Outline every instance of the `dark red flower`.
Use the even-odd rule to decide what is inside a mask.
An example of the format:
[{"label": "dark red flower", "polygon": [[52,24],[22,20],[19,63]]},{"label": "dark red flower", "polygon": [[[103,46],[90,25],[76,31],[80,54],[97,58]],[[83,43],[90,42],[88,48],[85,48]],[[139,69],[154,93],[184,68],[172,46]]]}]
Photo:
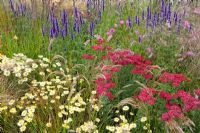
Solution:
[{"label": "dark red flower", "polygon": [[189,82],[189,79],[187,78],[182,74],[176,74],[165,72],[159,77],[159,80],[164,83],[172,83],[173,86],[178,87],[180,86],[181,82],[186,81],[184,82]]},{"label": "dark red flower", "polygon": [[196,95],[200,95],[200,89],[196,89],[198,90],[194,90],[196,91],[194,92]]},{"label": "dark red flower", "polygon": [[169,101],[173,99],[173,95],[169,93],[162,91],[160,93],[160,98],[165,99],[167,101]]},{"label": "dark red flower", "polygon": [[83,54],[82,57],[83,58],[87,60],[93,60],[94,58],[94,56],[86,54]]},{"label": "dark red flower", "polygon": [[110,71],[113,72],[118,72],[122,69],[119,67],[113,67],[113,69],[112,67]]},{"label": "dark red flower", "polygon": [[92,49],[96,51],[102,51],[104,48],[100,45],[95,45],[91,47],[93,48]]},{"label": "dark red flower", "polygon": [[151,88],[146,88],[142,89],[143,90],[139,93],[138,98],[139,100],[150,105],[154,105],[156,100],[157,99],[153,97],[156,93],[157,95],[157,91]]}]

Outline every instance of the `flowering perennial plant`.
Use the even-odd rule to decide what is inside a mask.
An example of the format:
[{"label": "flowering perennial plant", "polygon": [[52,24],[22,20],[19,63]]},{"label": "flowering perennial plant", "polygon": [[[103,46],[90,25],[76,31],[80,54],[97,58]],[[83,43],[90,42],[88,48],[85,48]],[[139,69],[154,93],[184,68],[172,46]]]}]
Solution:
[{"label": "flowering perennial plant", "polygon": [[[69,70],[62,61],[63,58],[55,57],[51,60],[41,56],[37,60],[29,59],[23,55],[16,55],[12,58],[3,57],[1,61],[1,71],[6,69],[14,73],[14,68],[18,67],[22,67],[25,69],[18,69],[21,71],[28,68],[32,68],[33,64],[35,65],[37,69],[31,69],[31,73],[29,73],[29,79],[32,79],[32,82],[27,82],[29,90],[28,88],[25,93],[20,98],[15,100],[11,99],[8,103],[4,103],[0,101],[0,115],[5,117],[17,119],[17,124],[20,132],[27,132],[31,131],[31,125],[36,123],[39,125],[38,121],[46,126],[45,130],[48,131],[57,132],[63,130],[73,130],[75,131],[79,124],[75,124],[77,120],[81,116],[88,111],[94,115],[99,111],[102,106],[101,105],[96,98],[96,91],[89,92],[88,102],[82,95],[86,93],[84,88],[81,87],[85,80],[78,75],[71,75]],[[91,128],[92,124],[90,121],[80,127],[81,131],[88,132],[98,132],[95,125]],[[92,117],[88,120],[95,120],[97,117]],[[40,77],[37,79],[35,79],[35,74]],[[56,127],[56,129],[52,129],[52,127]],[[32,60],[28,62],[27,60]],[[43,113],[45,114],[43,117]],[[83,121],[79,121],[79,123]]]}]

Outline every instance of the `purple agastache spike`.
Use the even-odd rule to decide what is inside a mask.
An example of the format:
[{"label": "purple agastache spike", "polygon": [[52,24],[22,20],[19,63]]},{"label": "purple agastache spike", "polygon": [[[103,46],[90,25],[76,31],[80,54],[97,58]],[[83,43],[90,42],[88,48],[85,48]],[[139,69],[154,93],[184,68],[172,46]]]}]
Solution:
[{"label": "purple agastache spike", "polygon": [[138,18],[136,14],[135,18],[135,22],[137,25],[137,18]]},{"label": "purple agastache spike", "polygon": [[128,24],[131,29],[132,25],[132,24],[130,16],[128,18]]},{"label": "purple agastache spike", "polygon": [[55,36],[54,35],[54,31],[52,27],[50,30],[50,38],[54,38]]},{"label": "purple agastache spike", "polygon": [[161,12],[163,13],[165,9],[165,2],[166,1],[162,0],[161,5]]},{"label": "purple agastache spike", "polygon": [[78,19],[78,11],[76,7],[74,7],[74,18],[77,19]]},{"label": "purple agastache spike", "polygon": [[148,5],[147,10],[147,19],[150,19],[149,12],[150,12],[149,7]]},{"label": "purple agastache spike", "polygon": [[102,6],[103,12],[105,9],[105,4],[104,0],[102,0]]},{"label": "purple agastache spike", "polygon": [[55,19],[56,30],[57,34],[60,30],[59,24],[57,19]]},{"label": "purple agastache spike", "polygon": [[78,15],[78,11],[76,7],[74,7],[74,31],[78,31],[76,32],[80,33],[79,23],[78,19],[79,21]]},{"label": "purple agastache spike", "polygon": [[87,10],[89,10],[89,0],[87,0],[86,3]]},{"label": "purple agastache spike", "polygon": [[165,8],[163,19],[166,20],[167,18],[166,19],[167,15],[167,5]]},{"label": "purple agastache spike", "polygon": [[18,6],[19,13],[23,15],[25,14],[25,4],[24,6],[21,2]]},{"label": "purple agastache spike", "polygon": [[84,24],[82,16],[80,14],[80,24],[83,25]]},{"label": "purple agastache spike", "polygon": [[192,29],[192,24],[190,24],[188,31],[189,33]]},{"label": "purple agastache spike", "polygon": [[67,21],[67,14],[65,8],[62,12],[61,17],[62,25],[64,26]]},{"label": "purple agastache spike", "polygon": [[151,8],[149,6],[149,16],[150,20],[152,15],[151,14]]},{"label": "purple agastache spike", "polygon": [[148,30],[149,24],[149,15],[148,11],[149,9],[147,7],[147,12],[146,16],[147,14],[146,19],[146,27]]},{"label": "purple agastache spike", "polygon": [[65,38],[68,34],[68,22],[66,22],[64,26],[63,33],[64,31],[64,33]]},{"label": "purple agastache spike", "polygon": [[174,16],[174,26],[178,25],[177,24],[178,17],[175,11]]},{"label": "purple agastache spike", "polygon": [[64,32],[63,30],[60,30],[60,34],[63,40],[64,40],[65,37]]},{"label": "purple agastache spike", "polygon": [[142,16],[142,20],[144,20],[144,14],[145,16],[144,11],[143,9]]},{"label": "purple agastache spike", "polygon": [[74,21],[73,30],[75,33],[76,31],[76,27],[77,29],[76,25],[77,27],[76,22],[77,21]]},{"label": "purple agastache spike", "polygon": [[80,27],[78,25],[77,30],[77,31],[80,36]]},{"label": "purple agastache spike", "polygon": [[14,15],[16,15],[16,10],[15,12],[13,0],[9,0],[9,2],[10,8]]},{"label": "purple agastache spike", "polygon": [[139,36],[138,39],[139,44],[140,44],[142,40],[141,36]]},{"label": "purple agastache spike", "polygon": [[90,23],[90,35],[93,36],[93,32],[94,24],[92,20]]}]

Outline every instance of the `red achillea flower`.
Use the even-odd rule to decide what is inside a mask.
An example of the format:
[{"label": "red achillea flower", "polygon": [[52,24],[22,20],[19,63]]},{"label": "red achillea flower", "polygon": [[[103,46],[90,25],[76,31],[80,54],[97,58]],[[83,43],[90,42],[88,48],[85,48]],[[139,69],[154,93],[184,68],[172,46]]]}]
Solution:
[{"label": "red achillea flower", "polygon": [[173,99],[173,95],[169,93],[162,91],[160,93],[160,98],[165,99],[167,101],[169,101]]},{"label": "red achillea flower", "polygon": [[114,64],[125,66],[129,64],[130,63],[129,60],[128,60],[131,55],[133,55],[133,52],[129,50],[123,50],[125,51],[110,52],[108,53],[109,57]]},{"label": "red achillea flower", "polygon": [[113,69],[112,67],[110,71],[113,72],[118,72],[122,69],[119,67],[113,67]]},{"label": "red achillea flower", "polygon": [[199,109],[200,104],[200,100],[197,99],[193,97],[188,93],[182,90],[180,90],[177,92],[177,96],[180,97],[180,98],[182,101],[184,105],[184,110],[187,112],[192,111],[190,110],[195,110]]},{"label": "red achillea flower", "polygon": [[104,73],[103,75],[105,76],[105,80],[107,80],[107,81],[111,79],[112,77],[112,73]]},{"label": "red achillea flower", "polygon": [[173,119],[169,114],[168,112],[164,113],[162,115],[162,120],[167,122]]},{"label": "red achillea flower", "polygon": [[196,95],[200,95],[200,89],[196,89],[198,90],[194,90],[196,91],[194,92]]},{"label": "red achillea flower", "polygon": [[153,97],[153,95],[157,94],[157,91],[151,88],[146,88],[142,89],[143,90],[139,93],[138,98],[139,100],[143,102],[149,104],[147,105],[151,105],[151,106],[155,104],[156,98]]},{"label": "red achillea flower", "polygon": [[144,74],[144,78],[148,80],[148,79],[152,79],[153,77],[154,76],[150,74],[146,74],[145,76]]},{"label": "red achillea flower", "polygon": [[82,57],[83,58],[87,60],[93,60],[94,58],[94,56],[86,54],[83,54]]},{"label": "red achillea flower", "polygon": [[91,47],[93,50],[98,51],[100,50],[101,52],[104,48],[100,45],[95,45]]},{"label": "red achillea flower", "polygon": [[96,81],[97,87],[97,95],[98,97],[104,95],[106,96],[111,100],[115,99],[114,98],[110,92],[108,91],[112,88],[115,88],[116,86],[116,84],[112,82],[105,80],[107,79],[102,78],[98,78]]},{"label": "red achillea flower", "polygon": [[132,70],[131,73],[134,74],[139,74],[144,75],[145,74],[145,70],[143,69],[134,69],[136,70]]},{"label": "red achillea flower", "polygon": [[162,114],[162,119],[163,121],[167,121],[167,122],[175,118],[176,118],[180,119],[184,117],[184,114],[183,114],[181,109],[178,105],[174,104],[170,106],[169,107],[168,109],[170,110],[167,112]]},{"label": "red achillea flower", "polygon": [[181,82],[186,81],[184,82],[189,82],[189,78],[188,80],[183,74],[174,74],[166,72],[165,71],[162,75],[162,76],[159,77],[159,80],[164,83],[168,83],[171,82],[173,86],[178,87],[179,87]]},{"label": "red achillea flower", "polygon": [[107,56],[101,56],[101,60],[103,60],[107,59]]}]

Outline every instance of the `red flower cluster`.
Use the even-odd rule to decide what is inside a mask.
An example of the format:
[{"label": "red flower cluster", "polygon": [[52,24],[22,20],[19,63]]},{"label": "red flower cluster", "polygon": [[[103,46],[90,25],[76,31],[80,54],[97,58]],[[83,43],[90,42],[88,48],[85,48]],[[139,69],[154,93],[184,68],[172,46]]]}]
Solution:
[{"label": "red flower cluster", "polygon": [[[149,88],[144,88],[139,94],[136,98],[145,103],[152,106],[154,105],[156,100],[158,100],[154,97],[157,93],[160,97],[160,98],[165,100],[166,101],[165,108],[169,111],[167,112],[162,114],[162,120],[167,122],[175,118],[182,119],[184,115],[184,112],[188,112],[192,110],[198,110],[200,106],[200,100],[197,99],[193,97],[188,93],[182,90],[179,90],[176,94],[172,94],[162,91],[158,93],[156,90]],[[176,104],[172,104],[172,101],[173,99],[178,100],[180,99],[183,104],[183,106],[182,108],[180,103],[180,105]],[[200,90],[196,90],[195,93],[199,91]]]},{"label": "red flower cluster", "polygon": [[114,96],[108,91],[111,89],[116,87],[116,84],[111,81],[111,79],[113,75],[113,73],[120,71],[120,67],[113,67],[107,66],[103,66],[102,69],[104,73],[103,76],[104,74],[104,78],[99,78],[96,80],[97,90],[97,95],[98,97],[104,95],[105,95],[111,100],[115,99],[114,98]]},{"label": "red flower cluster", "polygon": [[94,58],[94,56],[86,54],[83,54],[82,57],[83,58],[87,60],[93,60]]},{"label": "red flower cluster", "polygon": [[179,87],[181,82],[186,81],[184,82],[188,82],[191,81],[182,74],[174,74],[166,72],[165,71],[162,75],[162,76],[159,77],[159,80],[164,83],[170,83],[168,82],[172,83],[173,86],[178,87]]},{"label": "red flower cluster", "polygon": [[97,88],[97,95],[98,97],[104,95],[105,95],[111,100],[115,99],[114,98],[113,96],[109,91],[110,89],[115,87],[116,86],[115,83],[114,83],[110,81],[110,77],[105,77],[107,78],[99,78],[96,80]]},{"label": "red flower cluster", "polygon": [[130,64],[130,57],[133,56],[134,53],[130,50],[126,50],[122,51],[110,52],[108,53],[109,57],[114,64],[119,65],[125,66],[129,64]]},{"label": "red flower cluster", "polygon": [[172,99],[178,97],[175,95],[173,95],[169,93],[162,91],[160,93],[160,98],[161,98],[167,101],[168,102],[172,100]]},{"label": "red flower cluster", "polygon": [[192,110],[196,110],[199,109],[200,104],[200,100],[197,99],[193,97],[188,93],[182,90],[179,90],[177,93],[177,95],[182,101],[184,105],[184,109],[187,113],[188,112]]},{"label": "red flower cluster", "polygon": [[104,49],[102,45],[95,45],[91,47],[93,50],[98,51],[103,51]]},{"label": "red flower cluster", "polygon": [[136,68],[130,73],[134,74],[138,74],[141,75],[145,77],[145,79],[151,79],[153,76],[149,71],[156,68],[151,67],[151,61],[145,60],[142,56],[138,55],[134,55],[134,53],[132,51],[128,50],[123,50],[125,51],[109,52],[109,57],[112,61],[115,64],[124,66],[128,65],[132,65]]},{"label": "red flower cluster", "polygon": [[142,90],[137,97],[139,100],[150,105],[154,105],[156,100],[157,99],[153,97],[156,93],[157,95],[157,91],[151,88],[146,88],[142,89]]},{"label": "red flower cluster", "polygon": [[183,118],[184,115],[182,111],[181,107],[175,104],[171,105],[170,105],[166,108],[168,108],[168,112],[162,114],[162,120],[165,121],[169,121],[175,118],[179,118],[177,119]]},{"label": "red flower cluster", "polygon": [[199,96],[200,94],[200,89],[196,89],[198,90],[195,90],[195,94]]}]

